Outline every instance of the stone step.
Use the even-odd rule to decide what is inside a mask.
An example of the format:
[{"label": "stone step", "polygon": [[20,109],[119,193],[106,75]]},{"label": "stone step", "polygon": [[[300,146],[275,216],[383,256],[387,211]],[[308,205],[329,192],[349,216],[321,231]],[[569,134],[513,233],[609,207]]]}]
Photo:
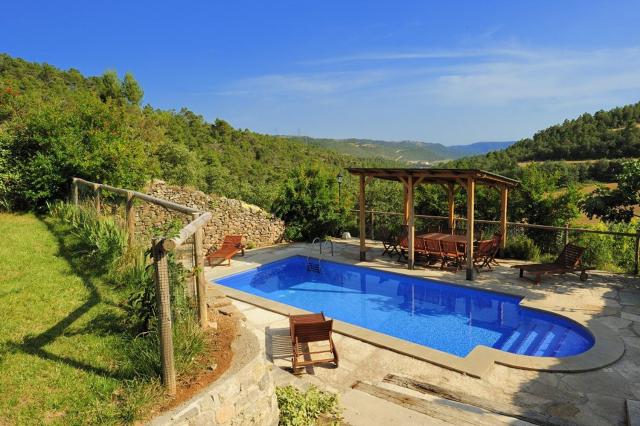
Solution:
[{"label": "stone step", "polygon": [[229,299],[225,297],[220,297],[222,298],[216,298],[212,300],[207,302],[208,307],[211,308],[219,308],[231,305],[232,302]]},{"label": "stone step", "polygon": [[353,389],[366,393],[382,400],[387,401],[446,423],[461,425],[487,426],[500,425],[512,425],[523,426],[533,424],[516,418],[495,413],[479,407],[439,397],[434,395],[426,394],[391,383],[384,382],[376,384],[357,382]]}]

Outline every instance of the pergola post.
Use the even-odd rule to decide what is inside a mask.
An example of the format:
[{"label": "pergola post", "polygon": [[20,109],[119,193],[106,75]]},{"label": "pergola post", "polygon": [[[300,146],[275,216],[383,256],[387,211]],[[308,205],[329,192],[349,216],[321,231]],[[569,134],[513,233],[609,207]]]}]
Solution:
[{"label": "pergola post", "polygon": [[408,267],[410,269],[414,269],[415,259],[415,238],[414,195],[414,180],[413,176],[409,176],[407,184],[407,198],[408,220],[408,252],[409,250]]},{"label": "pergola post", "polygon": [[506,247],[507,237],[507,216],[508,194],[508,187],[501,187],[500,192],[501,199],[500,210],[500,232],[502,236],[500,248],[501,255]]},{"label": "pergola post", "polygon": [[450,183],[446,186],[448,198],[448,227],[452,233],[455,226],[455,222],[454,215],[455,211],[454,198],[454,184]]},{"label": "pergola post", "polygon": [[466,235],[467,239],[466,250],[466,280],[474,280],[474,270],[473,263],[474,249],[473,245],[474,241],[474,220],[475,210],[474,206],[475,200],[475,180],[470,177],[467,180],[467,226]]},{"label": "pergola post", "polygon": [[366,244],[365,240],[366,225],[365,198],[365,187],[366,183],[364,174],[360,174],[359,190],[359,227],[360,249],[360,261],[366,261]]},{"label": "pergola post", "polygon": [[408,224],[409,219],[408,198],[408,189],[406,181],[401,181],[403,189],[403,225],[406,227]]}]

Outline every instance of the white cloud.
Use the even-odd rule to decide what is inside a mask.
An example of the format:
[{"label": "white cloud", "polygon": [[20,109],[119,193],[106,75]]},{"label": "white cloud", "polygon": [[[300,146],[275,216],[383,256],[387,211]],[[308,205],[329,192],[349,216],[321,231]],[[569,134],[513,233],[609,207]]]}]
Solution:
[{"label": "white cloud", "polygon": [[[218,95],[240,95],[257,97],[296,96],[321,100],[327,98],[353,97],[356,90],[360,96],[381,100],[402,98],[410,102],[429,103],[433,105],[506,105],[516,102],[546,102],[578,105],[587,101],[592,104],[594,99],[608,99],[622,91],[640,92],[640,47],[590,50],[571,50],[510,48],[372,53],[357,54],[346,57],[321,60],[306,68],[320,68],[319,63],[338,65],[339,71],[314,71],[265,75],[237,81]],[[436,64],[431,59],[447,59]]]}]

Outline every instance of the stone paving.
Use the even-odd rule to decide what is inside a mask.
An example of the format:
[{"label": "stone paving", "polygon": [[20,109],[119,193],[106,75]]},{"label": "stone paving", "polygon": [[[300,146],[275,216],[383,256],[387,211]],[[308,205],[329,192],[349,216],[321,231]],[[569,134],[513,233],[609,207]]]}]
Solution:
[{"label": "stone paving", "polygon": [[[341,335],[336,335],[335,342],[341,357],[340,368],[318,366],[310,368],[300,378],[288,373],[290,366],[286,317],[240,301],[234,301],[234,305],[247,317],[247,326],[264,333],[263,348],[265,355],[275,366],[276,381],[280,383],[313,383],[340,394],[346,409],[345,417],[355,424],[364,424],[354,412],[364,412],[362,405],[372,404],[370,398],[354,395],[353,385],[359,381],[384,386],[383,379],[387,374],[394,374],[438,386],[473,400],[510,408],[511,413],[552,424],[585,425],[607,425],[626,424],[626,400],[640,400],[640,281],[633,277],[590,270],[590,279],[583,283],[574,275],[548,277],[540,286],[518,279],[518,271],[507,267],[509,262],[501,261],[502,266],[493,271],[481,273],[472,286],[520,294],[554,310],[581,316],[586,323],[599,322],[622,338],[625,344],[625,353],[617,362],[604,368],[584,373],[553,373],[517,369],[496,364],[481,380]],[[206,275],[209,280],[295,254],[307,254],[310,248],[302,243],[249,251],[245,258],[235,258],[231,267],[207,268]],[[464,410],[451,417],[440,401],[442,413],[432,413],[433,422],[413,412],[413,418],[397,417],[413,424],[433,424],[465,418],[464,424],[514,424],[511,418],[497,418],[482,410]],[[463,272],[454,273],[430,268],[408,271],[401,265],[376,255],[381,252],[376,242],[370,242],[372,260],[361,265],[391,269],[398,272],[468,285]],[[336,245],[335,259],[357,264],[358,248],[352,241]]]}]

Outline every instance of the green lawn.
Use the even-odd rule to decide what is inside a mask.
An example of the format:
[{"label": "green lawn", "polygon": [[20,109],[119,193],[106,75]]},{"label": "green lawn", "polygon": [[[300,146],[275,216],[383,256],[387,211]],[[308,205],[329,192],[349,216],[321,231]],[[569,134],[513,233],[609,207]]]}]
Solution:
[{"label": "green lawn", "polygon": [[31,214],[0,214],[0,320],[0,424],[109,424],[129,422],[136,407],[143,403],[144,396],[151,397],[153,384],[135,385],[141,381],[132,380],[125,350],[125,336],[119,329],[125,314],[118,306],[119,295],[99,280],[83,272],[90,269],[79,266],[68,248],[70,236],[54,225]]}]

